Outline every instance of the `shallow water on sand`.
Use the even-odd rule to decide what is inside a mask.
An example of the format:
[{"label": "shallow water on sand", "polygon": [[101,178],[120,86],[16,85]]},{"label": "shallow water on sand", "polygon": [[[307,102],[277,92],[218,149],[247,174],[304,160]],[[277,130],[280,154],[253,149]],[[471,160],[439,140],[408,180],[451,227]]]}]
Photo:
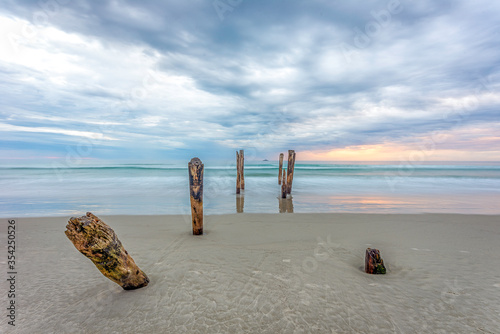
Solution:
[{"label": "shallow water on sand", "polygon": [[[204,208],[206,214],[222,214],[240,211],[253,213],[302,212],[342,212],[407,213],[430,212],[500,214],[500,163],[450,163],[439,163],[411,165],[392,162],[382,163],[296,163],[292,198],[285,202],[279,200],[278,163],[248,161],[245,166],[246,189],[238,199],[235,193],[236,170],[233,161],[213,163],[205,163]],[[5,217],[60,216],[79,214],[86,211],[93,211],[102,214],[189,214],[189,200],[187,164],[173,163],[157,163],[89,162],[70,165],[58,161],[43,165],[31,166],[10,165],[1,167],[0,184],[0,216]]]}]

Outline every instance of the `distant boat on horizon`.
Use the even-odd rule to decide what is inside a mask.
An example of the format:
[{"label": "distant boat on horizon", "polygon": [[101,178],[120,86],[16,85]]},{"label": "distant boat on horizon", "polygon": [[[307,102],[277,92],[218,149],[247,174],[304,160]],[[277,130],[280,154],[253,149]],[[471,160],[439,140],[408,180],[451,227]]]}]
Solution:
[{"label": "distant boat on horizon", "polygon": [[270,161],[267,159],[263,159],[263,161]]}]

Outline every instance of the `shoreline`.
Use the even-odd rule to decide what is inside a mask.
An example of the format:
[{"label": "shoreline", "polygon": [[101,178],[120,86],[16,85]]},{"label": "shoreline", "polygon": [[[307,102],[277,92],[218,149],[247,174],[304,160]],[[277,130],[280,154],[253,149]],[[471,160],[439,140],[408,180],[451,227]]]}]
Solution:
[{"label": "shoreline", "polygon": [[[373,165],[367,164],[346,165],[312,164],[303,164],[298,161],[294,173],[292,196],[287,200],[286,210],[303,213],[335,213],[339,212],[362,213],[443,213],[500,214],[500,208],[497,204],[500,199],[500,165],[485,166],[481,165],[464,167],[457,164],[442,166],[420,166],[410,170],[401,170],[400,164]],[[63,168],[57,173],[44,169],[7,169],[1,178],[8,191],[0,195],[1,216],[36,217],[60,216],[65,217],[87,210],[108,214],[143,215],[190,214],[189,184],[187,162],[174,166],[163,163],[153,168],[144,162],[135,164],[114,164],[87,169],[83,168]],[[238,197],[235,193],[236,172],[233,159],[229,164],[209,166],[206,162],[206,174],[204,178],[204,214],[229,214],[242,211],[250,213],[279,213],[283,208],[277,177],[278,171],[277,163],[260,164],[252,168],[248,160],[245,174],[246,188]]]},{"label": "shoreline", "polygon": [[[470,216],[481,216],[500,217],[500,214],[492,213],[465,213],[455,212],[457,213],[449,212],[411,212],[407,213],[393,212],[318,212],[314,213],[304,212],[292,212],[258,213],[254,212],[244,213],[235,213],[205,214],[204,217],[221,216],[228,216],[235,215],[239,216],[250,215],[267,215],[271,216],[288,215],[302,215],[307,216],[309,215],[313,216],[318,215],[362,215],[366,216],[371,215],[378,216],[382,216],[386,215],[391,216],[437,215],[447,215]],[[0,217],[0,220],[14,219],[23,220],[31,220],[58,219],[84,216],[88,211],[82,212],[78,214],[68,215],[33,216],[10,216]],[[188,216],[191,217],[191,214],[99,214],[93,211],[89,211],[100,217],[172,217],[184,217]]]}]

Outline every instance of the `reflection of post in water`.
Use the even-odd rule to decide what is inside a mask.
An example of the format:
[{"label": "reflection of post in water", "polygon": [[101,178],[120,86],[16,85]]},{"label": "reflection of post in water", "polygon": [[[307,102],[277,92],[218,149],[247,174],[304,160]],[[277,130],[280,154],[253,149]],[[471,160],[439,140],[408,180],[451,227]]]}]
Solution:
[{"label": "reflection of post in water", "polygon": [[278,197],[279,203],[279,212],[282,213],[293,213],[294,211],[293,200],[291,196],[287,198],[284,198]]},{"label": "reflection of post in water", "polygon": [[244,195],[242,194],[237,194],[236,197],[236,209],[237,213],[243,213],[244,211]]}]

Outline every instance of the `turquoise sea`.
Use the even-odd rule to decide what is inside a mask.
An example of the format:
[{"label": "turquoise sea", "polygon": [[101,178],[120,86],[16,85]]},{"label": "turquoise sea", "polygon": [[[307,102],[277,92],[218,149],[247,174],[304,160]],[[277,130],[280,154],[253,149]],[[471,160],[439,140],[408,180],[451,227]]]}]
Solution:
[{"label": "turquoise sea", "polygon": [[[432,212],[445,213],[500,214],[500,162],[431,162],[415,164],[392,162],[347,162],[317,163],[296,161],[292,197],[287,203],[289,210],[298,213],[321,212],[412,213]],[[0,216],[4,218],[39,216],[63,216],[82,215],[88,210],[98,215],[123,214],[131,215],[158,214],[190,214],[187,162],[109,162],[81,161],[77,163],[55,161],[37,165],[12,162],[0,166]],[[243,212],[260,213],[280,213],[280,187],[278,183],[278,163],[269,161],[245,161],[246,188],[243,193]],[[235,192],[236,173],[234,161],[205,162],[204,206],[205,214],[223,214],[236,212],[237,198]]]}]

